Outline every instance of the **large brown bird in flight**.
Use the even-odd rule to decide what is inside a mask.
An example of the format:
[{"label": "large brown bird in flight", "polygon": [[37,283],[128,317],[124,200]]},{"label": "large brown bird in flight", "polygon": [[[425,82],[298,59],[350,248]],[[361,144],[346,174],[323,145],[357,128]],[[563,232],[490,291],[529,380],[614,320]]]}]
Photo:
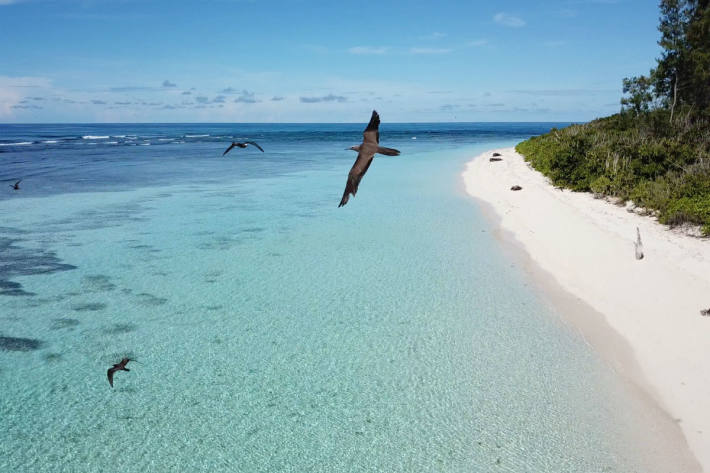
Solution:
[{"label": "large brown bird in flight", "polygon": [[107,370],[107,375],[110,386],[113,387],[113,377],[115,371],[131,371],[124,366],[130,361],[135,361],[128,358],[123,358],[119,363],[115,364]]},{"label": "large brown bird in flight", "polygon": [[232,144],[224,151],[223,156],[225,155],[235,147],[244,148],[245,148],[250,144],[254,146],[260,150],[262,152],[264,152],[260,145],[255,142],[251,141],[246,141],[244,142],[232,142]]},{"label": "large brown bird in flight", "polygon": [[398,150],[379,146],[379,130],[380,119],[378,113],[373,110],[370,121],[363,134],[363,142],[359,145],[348,148],[359,152],[356,160],[349,173],[344,193],[342,198],[338,207],[343,207],[348,201],[351,193],[354,197],[357,192],[360,181],[368,169],[376,153],[392,156],[396,156],[400,154]]}]

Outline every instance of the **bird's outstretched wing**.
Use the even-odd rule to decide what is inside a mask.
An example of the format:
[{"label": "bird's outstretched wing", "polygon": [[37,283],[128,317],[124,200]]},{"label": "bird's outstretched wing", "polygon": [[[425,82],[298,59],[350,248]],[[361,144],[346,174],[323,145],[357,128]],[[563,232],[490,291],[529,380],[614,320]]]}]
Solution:
[{"label": "bird's outstretched wing", "polygon": [[224,151],[223,156],[225,155],[230,151],[236,146],[236,143],[234,142]]},{"label": "bird's outstretched wing", "polygon": [[255,142],[251,141],[245,141],[245,143],[253,145],[257,148],[262,152],[264,152],[263,148],[261,148],[261,146]]},{"label": "bird's outstretched wing", "polygon": [[379,143],[379,128],[380,120],[379,116],[377,112],[373,110],[370,121],[368,125],[363,134],[363,143],[371,143],[375,144],[375,145]]},{"label": "bird's outstretched wing", "polygon": [[20,182],[21,184],[22,180],[21,178],[20,180],[18,180],[15,184],[15,186],[19,185]]},{"label": "bird's outstretched wing", "polygon": [[113,387],[113,378],[114,372],[117,370],[114,368],[109,368],[107,371],[107,375],[110,386]]},{"label": "bird's outstretched wing", "polygon": [[360,152],[356,160],[349,173],[344,193],[338,207],[342,207],[348,202],[350,193],[355,196],[358,189],[359,183],[364,175],[367,171],[373,159],[374,154],[364,154]]},{"label": "bird's outstretched wing", "polygon": [[400,151],[392,148],[390,148],[378,146],[377,149],[377,153],[389,156],[396,156],[400,155]]}]

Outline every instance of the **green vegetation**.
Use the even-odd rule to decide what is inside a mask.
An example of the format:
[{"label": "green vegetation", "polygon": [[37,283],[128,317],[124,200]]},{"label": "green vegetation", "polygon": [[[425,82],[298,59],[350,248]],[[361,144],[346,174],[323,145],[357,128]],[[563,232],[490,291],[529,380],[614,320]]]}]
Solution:
[{"label": "green vegetation", "polygon": [[662,54],[650,75],[623,79],[623,91],[626,95],[621,101],[622,109],[619,114],[559,130],[522,142],[516,148],[534,168],[551,178],[554,185],[632,201],[637,205],[657,213],[660,222],[672,225],[691,223],[701,225],[704,235],[710,235],[710,0],[662,0],[660,24]]}]

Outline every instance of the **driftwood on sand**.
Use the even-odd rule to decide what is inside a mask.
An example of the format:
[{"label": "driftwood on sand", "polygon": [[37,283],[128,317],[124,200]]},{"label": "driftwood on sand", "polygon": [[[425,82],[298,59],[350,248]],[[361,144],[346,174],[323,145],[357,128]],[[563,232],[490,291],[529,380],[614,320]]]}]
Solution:
[{"label": "driftwood on sand", "polygon": [[643,248],[640,235],[640,231],[638,227],[637,228],[637,238],[635,242],[634,241],[635,251],[635,257],[638,261],[644,258]]}]

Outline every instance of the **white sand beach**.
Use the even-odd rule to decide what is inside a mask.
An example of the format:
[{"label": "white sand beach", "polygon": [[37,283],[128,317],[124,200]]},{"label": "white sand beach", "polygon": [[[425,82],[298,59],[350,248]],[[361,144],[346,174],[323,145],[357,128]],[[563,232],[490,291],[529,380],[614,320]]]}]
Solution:
[{"label": "white sand beach", "polygon": [[[702,317],[699,310],[710,308],[710,239],[693,238],[658,223],[651,217],[642,216],[589,194],[557,189],[541,174],[531,168],[512,147],[484,152],[468,164],[463,176],[467,193],[492,207],[503,239],[520,245],[534,263],[532,271],[536,277],[551,279],[570,295],[603,315],[597,323],[570,315],[569,322],[581,331],[590,344],[603,353],[616,369],[651,396],[681,428],[690,449],[706,472],[710,472],[710,317]],[[635,259],[634,243],[639,227],[645,258]],[[493,152],[501,153],[502,162],[489,162]],[[603,328],[607,323],[620,337]],[[511,191],[513,185],[520,185],[523,190]]]}]

